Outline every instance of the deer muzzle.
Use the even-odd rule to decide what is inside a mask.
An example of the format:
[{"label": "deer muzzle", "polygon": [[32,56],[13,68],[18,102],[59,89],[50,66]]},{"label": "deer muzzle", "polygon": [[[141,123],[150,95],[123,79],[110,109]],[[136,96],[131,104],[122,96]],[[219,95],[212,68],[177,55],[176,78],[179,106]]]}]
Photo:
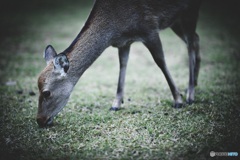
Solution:
[{"label": "deer muzzle", "polygon": [[49,117],[41,116],[42,117],[37,117],[37,122],[40,128],[49,127],[47,126],[52,126],[53,124],[53,117]]}]

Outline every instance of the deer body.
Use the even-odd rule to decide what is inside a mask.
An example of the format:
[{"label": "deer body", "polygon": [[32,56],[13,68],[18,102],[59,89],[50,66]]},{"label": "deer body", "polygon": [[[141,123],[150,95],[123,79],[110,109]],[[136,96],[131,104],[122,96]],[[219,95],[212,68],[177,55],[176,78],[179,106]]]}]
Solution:
[{"label": "deer body", "polygon": [[166,65],[160,39],[158,33],[159,30],[169,27],[187,44],[189,52],[189,68],[190,68],[188,93],[187,94],[187,102],[192,103],[194,99],[194,86],[196,85],[200,64],[200,59],[198,43],[198,37],[195,31],[198,15],[198,11],[200,4],[200,0],[96,0],[88,19],[80,33],[66,50],[58,55],[51,45],[45,49],[44,57],[48,65],[41,73],[38,80],[39,94],[39,104],[38,108],[37,121],[40,127],[43,127],[51,124],[54,116],[61,111],[66,104],[68,100],[73,88],[81,76],[86,70],[101,54],[107,47],[112,46],[119,48],[119,56],[120,66],[119,79],[116,97],[111,108],[113,110],[118,110],[123,100],[125,76],[130,46],[134,41],[141,41],[149,50],[153,58],[164,74],[171,90],[174,100],[174,107],[179,109],[183,104],[182,97],[172,79]]}]

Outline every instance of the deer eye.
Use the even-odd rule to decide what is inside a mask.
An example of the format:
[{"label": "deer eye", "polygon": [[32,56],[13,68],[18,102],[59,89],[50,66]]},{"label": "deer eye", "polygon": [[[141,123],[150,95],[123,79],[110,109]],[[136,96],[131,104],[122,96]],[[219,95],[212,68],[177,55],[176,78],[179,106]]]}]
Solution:
[{"label": "deer eye", "polygon": [[51,93],[50,91],[43,91],[43,97],[46,98],[50,97]]}]

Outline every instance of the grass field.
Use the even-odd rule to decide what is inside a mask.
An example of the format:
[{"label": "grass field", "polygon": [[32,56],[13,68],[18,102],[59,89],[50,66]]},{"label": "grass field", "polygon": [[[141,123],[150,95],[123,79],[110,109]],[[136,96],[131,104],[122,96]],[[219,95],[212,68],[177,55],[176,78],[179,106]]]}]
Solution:
[{"label": "grass field", "polygon": [[[196,101],[193,105],[180,109],[171,108],[172,100],[170,90],[162,73],[153,61],[147,49],[140,43],[136,43],[132,46],[127,73],[126,81],[125,102],[122,110],[115,112],[109,111],[116,92],[118,75],[118,60],[117,49],[109,47],[102,55],[86,72],[76,86],[66,107],[55,119],[53,127],[41,129],[37,126],[36,119],[38,94],[37,81],[38,74],[45,66],[45,62],[42,57],[42,53],[47,44],[52,44],[59,53],[68,46],[78,33],[83,25],[90,11],[92,0],[87,4],[77,0],[55,2],[51,1],[22,1],[9,1],[1,6],[0,57],[0,159],[105,159],[208,159],[210,151],[226,152],[233,151],[240,153],[240,110],[239,106],[240,102],[240,51],[239,42],[240,34],[239,30],[240,24],[236,13],[233,9],[234,3],[215,5],[211,2],[204,2],[200,12],[199,24],[197,31],[200,36],[202,62],[199,79],[199,84],[196,90]],[[173,77],[180,90],[184,94],[188,81],[188,59],[186,45],[168,29],[160,33],[168,66]]]}]

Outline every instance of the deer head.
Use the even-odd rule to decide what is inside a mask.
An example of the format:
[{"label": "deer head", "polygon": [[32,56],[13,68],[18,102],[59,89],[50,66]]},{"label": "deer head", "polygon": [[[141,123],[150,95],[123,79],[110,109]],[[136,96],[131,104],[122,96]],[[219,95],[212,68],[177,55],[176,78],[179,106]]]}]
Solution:
[{"label": "deer head", "polygon": [[62,54],[57,54],[53,47],[50,45],[46,47],[44,54],[44,58],[46,61],[47,65],[45,69],[41,72],[39,77],[38,80],[39,96],[39,100],[37,118],[37,122],[40,127],[44,127],[48,125],[51,125],[53,121],[53,117],[57,115],[63,108],[66,104],[68,100],[74,85],[72,84],[68,75],[69,66],[69,62],[67,57],[65,54],[61,53]]}]

